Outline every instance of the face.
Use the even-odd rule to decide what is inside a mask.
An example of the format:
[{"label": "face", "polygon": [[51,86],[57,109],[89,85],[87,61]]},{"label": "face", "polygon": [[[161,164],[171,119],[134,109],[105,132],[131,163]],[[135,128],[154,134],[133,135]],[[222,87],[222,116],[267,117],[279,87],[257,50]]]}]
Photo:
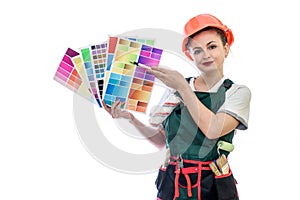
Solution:
[{"label": "face", "polygon": [[211,72],[224,74],[223,73],[223,65],[225,58],[227,55],[229,51],[229,46],[228,44],[224,45],[222,42],[221,37],[215,30],[206,30],[194,36],[189,45],[189,51],[195,63],[199,70],[205,73],[211,73]]}]

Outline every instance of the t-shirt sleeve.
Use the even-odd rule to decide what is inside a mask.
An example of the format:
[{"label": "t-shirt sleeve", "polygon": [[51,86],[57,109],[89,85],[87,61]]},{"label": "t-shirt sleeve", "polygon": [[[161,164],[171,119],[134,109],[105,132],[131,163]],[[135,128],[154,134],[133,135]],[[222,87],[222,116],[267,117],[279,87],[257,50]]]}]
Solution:
[{"label": "t-shirt sleeve", "polygon": [[166,90],[158,105],[151,108],[149,120],[150,125],[158,127],[157,126],[163,125],[164,127],[164,120],[170,115],[173,110],[180,102],[180,98],[175,94],[173,90]]},{"label": "t-shirt sleeve", "polygon": [[250,108],[251,92],[249,88],[245,86],[241,85],[236,85],[234,84],[226,93],[226,99],[224,103],[218,111],[219,112],[223,112],[228,114],[232,116],[240,122],[237,128],[237,129],[241,130],[245,130],[248,128],[248,124]]}]

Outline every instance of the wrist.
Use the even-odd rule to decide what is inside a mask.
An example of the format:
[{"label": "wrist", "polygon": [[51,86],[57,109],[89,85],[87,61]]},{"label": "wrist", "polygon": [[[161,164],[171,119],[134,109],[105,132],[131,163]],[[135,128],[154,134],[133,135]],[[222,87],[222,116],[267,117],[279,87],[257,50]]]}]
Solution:
[{"label": "wrist", "polygon": [[190,88],[191,87],[187,84],[182,85],[179,89],[178,87],[177,91],[181,96],[181,97],[185,96],[185,94],[189,92]]},{"label": "wrist", "polygon": [[134,122],[135,118],[133,114],[129,112],[129,122],[132,123]]}]

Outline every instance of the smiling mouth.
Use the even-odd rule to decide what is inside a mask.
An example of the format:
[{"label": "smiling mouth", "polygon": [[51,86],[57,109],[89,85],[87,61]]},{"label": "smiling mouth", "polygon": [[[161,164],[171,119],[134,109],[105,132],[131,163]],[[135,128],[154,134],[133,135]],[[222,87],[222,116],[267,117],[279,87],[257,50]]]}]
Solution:
[{"label": "smiling mouth", "polygon": [[213,62],[214,61],[209,61],[211,62],[206,62],[202,63],[202,65],[207,66],[211,65]]}]

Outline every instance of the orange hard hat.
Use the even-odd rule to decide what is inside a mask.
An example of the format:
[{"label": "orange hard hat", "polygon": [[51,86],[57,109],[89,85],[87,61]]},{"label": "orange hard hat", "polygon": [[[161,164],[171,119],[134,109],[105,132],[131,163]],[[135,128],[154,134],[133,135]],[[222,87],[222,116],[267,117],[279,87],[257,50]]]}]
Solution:
[{"label": "orange hard hat", "polygon": [[217,18],[215,16],[208,14],[201,14],[192,18],[185,24],[184,31],[185,37],[182,44],[182,51],[191,59],[192,59],[188,53],[187,50],[186,45],[189,37],[203,29],[208,27],[212,27],[217,28],[223,31],[227,39],[229,46],[231,46],[234,40],[234,37],[232,31]]}]

